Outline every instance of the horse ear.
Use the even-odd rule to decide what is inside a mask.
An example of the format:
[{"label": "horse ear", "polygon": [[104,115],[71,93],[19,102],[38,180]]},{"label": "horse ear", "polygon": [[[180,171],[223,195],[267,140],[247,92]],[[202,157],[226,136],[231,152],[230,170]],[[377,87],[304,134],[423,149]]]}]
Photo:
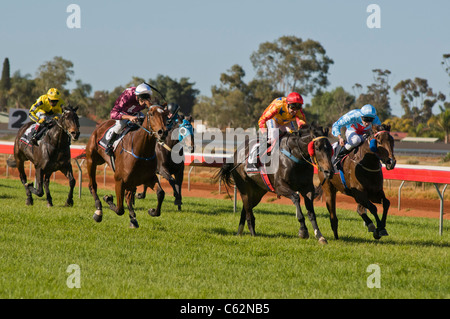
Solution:
[{"label": "horse ear", "polygon": [[73,112],[76,112],[77,111],[79,107],[77,106],[73,108],[72,107]]}]

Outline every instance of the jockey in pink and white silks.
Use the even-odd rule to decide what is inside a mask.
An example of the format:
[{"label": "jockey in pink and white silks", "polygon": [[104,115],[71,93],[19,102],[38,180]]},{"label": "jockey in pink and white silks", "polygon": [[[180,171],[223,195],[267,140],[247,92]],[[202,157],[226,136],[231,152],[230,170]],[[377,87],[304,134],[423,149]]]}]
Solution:
[{"label": "jockey in pink and white silks", "polygon": [[108,142],[105,151],[107,155],[112,156],[113,154],[113,143],[125,127],[129,121],[136,122],[139,120],[140,111],[147,107],[151,107],[151,101],[152,91],[149,85],[143,83],[135,87],[126,88],[116,101],[114,106],[110,113],[110,118],[116,120],[116,122],[111,131],[110,136],[107,136]]},{"label": "jockey in pink and white silks", "polygon": [[[339,162],[344,156],[348,154],[365,140],[364,135],[372,130],[372,124],[380,125],[381,122],[376,113],[376,109],[370,104],[366,104],[360,109],[352,110],[345,114],[334,123],[332,127],[332,134],[339,138],[339,144],[343,146],[336,158],[333,165]],[[346,128],[345,135],[345,140],[343,137],[341,131],[344,127]]]}]

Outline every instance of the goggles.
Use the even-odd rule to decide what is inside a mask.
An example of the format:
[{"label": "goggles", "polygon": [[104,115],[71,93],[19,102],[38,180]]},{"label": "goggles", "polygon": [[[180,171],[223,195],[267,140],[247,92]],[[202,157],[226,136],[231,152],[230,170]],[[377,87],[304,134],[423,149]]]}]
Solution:
[{"label": "goggles", "polygon": [[288,104],[288,107],[291,109],[296,110],[300,110],[302,108],[302,104],[298,103],[291,103],[293,104]]},{"label": "goggles", "polygon": [[370,117],[362,117],[362,120],[365,122],[369,122],[369,123],[373,122],[374,118]]}]

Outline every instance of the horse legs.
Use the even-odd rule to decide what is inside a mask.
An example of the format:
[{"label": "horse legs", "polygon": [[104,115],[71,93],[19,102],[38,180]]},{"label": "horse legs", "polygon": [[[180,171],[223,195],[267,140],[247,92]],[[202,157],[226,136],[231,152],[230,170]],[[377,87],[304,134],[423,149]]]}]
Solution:
[{"label": "horse legs", "polygon": [[371,219],[367,216],[366,211],[366,207],[358,203],[357,210],[358,213],[364,221],[366,226],[367,227],[369,232],[374,232],[376,228]]},{"label": "horse legs", "polygon": [[72,167],[70,164],[66,169],[62,170],[61,170],[69,180],[69,190],[68,197],[65,204],[66,207],[72,207],[74,203],[73,200],[73,193],[76,182],[75,177],[74,179]]},{"label": "horse legs", "polygon": [[93,160],[92,158],[88,157],[86,162],[87,164],[87,171],[89,178],[89,185],[88,185],[90,192],[94,199],[95,203],[96,211],[94,212],[93,219],[97,222],[101,222],[102,220],[103,213],[102,212],[102,204],[98,196],[97,191],[96,173],[97,165]]},{"label": "horse legs", "polygon": [[137,221],[135,212],[133,207],[134,197],[136,190],[136,188],[135,187],[133,191],[128,190],[125,194],[125,201],[126,201],[129,212],[130,222],[130,228],[138,228],[139,226]]},{"label": "horse legs", "polygon": [[311,191],[306,193],[302,193],[302,195],[305,201],[305,206],[307,210],[308,217],[312,225],[316,239],[318,240],[320,244],[327,244],[327,241],[321,233],[318,226],[316,219],[316,215],[314,210],[313,199],[314,190],[312,189]]},{"label": "horse legs", "polygon": [[380,236],[388,236],[388,234],[385,228],[386,224],[387,216],[390,205],[390,202],[385,196],[383,191],[382,197],[383,213],[380,225],[380,229],[376,231],[378,231]]},{"label": "horse legs", "polygon": [[117,204],[117,206],[114,204],[112,195],[104,195],[103,200],[108,204],[110,209],[114,211],[116,214],[120,216],[124,214],[124,209],[123,200],[124,202],[125,189],[124,185],[122,181],[117,181],[116,179],[115,184],[115,191],[117,199],[116,198]]},{"label": "horse legs", "polygon": [[27,184],[27,178],[24,167],[24,161],[20,160],[16,160],[17,164],[17,168],[19,172],[19,176],[21,181],[24,186],[26,193],[27,198],[26,203],[27,206],[29,206],[33,205],[33,201],[32,194],[29,188],[29,184]]},{"label": "horse legs", "polygon": [[181,193],[182,189],[182,185],[184,176],[184,169],[180,169],[174,174],[175,178],[175,188],[178,194],[178,200],[176,197],[174,204],[177,205],[178,205],[178,209],[180,212],[181,208],[182,202],[182,197]]},{"label": "horse legs", "polygon": [[332,230],[334,234],[334,238],[337,240],[339,239],[338,232],[338,220],[336,212],[336,194],[337,192],[334,186],[328,181],[326,181],[323,185],[322,187],[325,195],[326,201],[326,206],[328,211],[330,215],[330,222]]},{"label": "horse legs", "polygon": [[175,198],[174,205],[178,205],[180,209],[181,207],[181,197],[179,188],[177,184],[176,179],[173,178],[169,171],[166,167],[162,166],[159,173],[164,178],[169,181],[169,183],[171,186],[173,190],[173,194]]},{"label": "horse legs", "polygon": [[360,209],[361,211],[363,207],[367,207],[376,220],[377,227],[376,228],[373,232],[373,236],[375,239],[379,239],[383,236],[387,236],[388,234],[384,227],[385,227],[385,223],[387,215],[387,211],[386,208],[389,208],[390,203],[389,201],[385,202],[383,200],[383,216],[381,221],[379,218],[377,212],[377,208],[374,204],[369,201],[368,200],[366,205],[359,203],[358,207],[358,211],[368,227],[369,231],[373,230],[374,225],[370,226],[371,221],[369,217],[365,214],[361,214]]},{"label": "horse legs", "polygon": [[279,181],[278,186],[277,184],[275,188],[277,191],[277,195],[279,195],[284,196],[288,198],[292,201],[296,208],[296,217],[300,224],[299,235],[299,237],[305,239],[309,238],[309,233],[305,223],[305,219],[300,206],[300,198],[298,194],[287,185],[285,181]]},{"label": "horse legs", "polygon": [[37,188],[33,187],[33,183],[29,183],[27,186],[31,192],[39,197],[42,197],[44,193],[43,186],[43,174],[44,176],[42,169],[38,168],[35,167],[35,174],[37,186]]},{"label": "horse legs", "polygon": [[237,235],[242,235],[246,220],[247,221],[247,225],[251,235],[256,237],[255,226],[255,218],[253,213],[253,209],[260,201],[264,195],[267,191],[259,189],[252,189],[243,194],[241,192],[241,196],[243,203],[243,207],[241,212],[241,216],[238,230]]},{"label": "horse legs", "polygon": [[158,184],[156,193],[157,195],[157,208],[155,209],[153,208],[148,210],[148,214],[153,217],[157,217],[161,215],[161,208],[165,195],[165,193],[161,186],[157,176],[155,174],[147,185],[148,186],[153,189],[154,189],[155,184]]},{"label": "horse legs", "polygon": [[309,238],[309,232],[306,226],[304,216],[301,210],[300,203],[300,199],[299,195],[295,192],[288,196],[291,200],[296,208],[296,215],[298,222],[299,220],[300,226],[299,232],[298,234],[300,238],[305,239]]},{"label": "horse legs", "polygon": [[138,199],[145,199],[146,195],[147,187],[148,186],[144,185],[142,193],[137,193],[136,196]]},{"label": "horse legs", "polygon": [[47,207],[51,207],[53,206],[52,197],[50,193],[49,185],[50,181],[51,173],[44,175],[43,185],[46,195],[47,203]]}]

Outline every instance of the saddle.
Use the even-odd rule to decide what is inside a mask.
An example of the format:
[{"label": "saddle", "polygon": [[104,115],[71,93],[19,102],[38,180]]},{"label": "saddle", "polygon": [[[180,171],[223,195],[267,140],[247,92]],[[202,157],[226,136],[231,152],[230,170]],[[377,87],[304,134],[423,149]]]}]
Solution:
[{"label": "saddle", "polygon": [[[139,126],[130,122],[129,122],[125,128],[122,131],[118,137],[113,144],[113,149],[114,151],[117,147],[118,143],[122,140],[125,135],[130,132],[139,129]],[[112,134],[112,128],[114,125],[113,123],[111,126],[106,129],[101,137],[97,142],[97,143],[102,149],[106,149],[108,142],[108,140],[110,139],[106,138]]]}]

